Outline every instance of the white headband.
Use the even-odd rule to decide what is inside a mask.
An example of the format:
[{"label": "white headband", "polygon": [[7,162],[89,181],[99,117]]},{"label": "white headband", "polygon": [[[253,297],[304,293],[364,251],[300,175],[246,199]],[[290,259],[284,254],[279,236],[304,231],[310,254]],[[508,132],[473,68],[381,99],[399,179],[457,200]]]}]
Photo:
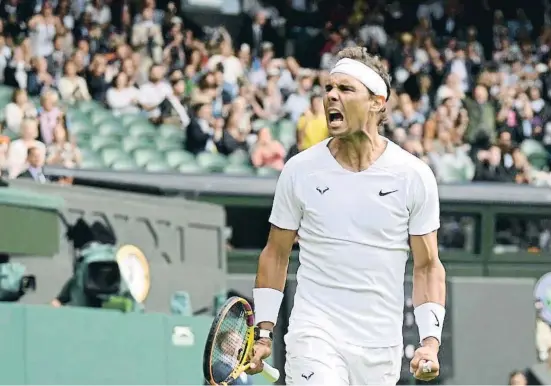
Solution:
[{"label": "white headband", "polygon": [[348,75],[353,77],[363,84],[375,95],[384,97],[386,102],[388,95],[388,90],[383,78],[372,69],[359,61],[347,58],[343,58],[338,61],[329,74],[339,73]]}]

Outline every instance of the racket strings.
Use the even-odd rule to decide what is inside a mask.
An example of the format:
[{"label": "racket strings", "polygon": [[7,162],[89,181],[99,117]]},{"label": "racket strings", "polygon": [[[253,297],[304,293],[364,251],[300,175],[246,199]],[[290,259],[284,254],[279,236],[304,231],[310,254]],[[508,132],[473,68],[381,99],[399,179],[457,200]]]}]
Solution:
[{"label": "racket strings", "polygon": [[235,368],[237,368],[241,362],[247,342],[247,318],[244,307],[240,304],[236,302],[228,311],[224,318],[221,322],[219,328],[215,341],[212,359],[213,374],[215,374],[215,382],[222,382],[226,380]]}]

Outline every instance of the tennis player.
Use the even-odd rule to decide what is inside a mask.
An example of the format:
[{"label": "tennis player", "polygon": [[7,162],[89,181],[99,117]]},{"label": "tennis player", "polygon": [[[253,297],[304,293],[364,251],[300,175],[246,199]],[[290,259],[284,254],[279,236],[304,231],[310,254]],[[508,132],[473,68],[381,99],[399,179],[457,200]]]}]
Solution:
[{"label": "tennis player", "polygon": [[271,354],[272,331],[281,305],[291,249],[297,233],[300,247],[300,265],[297,275],[297,287],[286,342],[286,384],[347,385],[396,384],[400,376],[403,347],[402,336],[405,267],[410,249],[413,256],[413,300],[421,344],[410,363],[410,370],[416,378],[427,381],[439,376],[438,355],[445,313],[445,270],[438,257],[437,234],[440,225],[438,191],[433,173],[426,164],[378,134],[386,113],[385,105],[390,93],[389,76],[378,58],[370,56],[364,48],[353,47],[341,50],[325,89],[324,101],[330,138],[298,154],[287,162],[278,180],[270,219],[271,227],[267,243],[260,256],[254,296],[256,331],[252,374],[262,370],[262,360]]}]

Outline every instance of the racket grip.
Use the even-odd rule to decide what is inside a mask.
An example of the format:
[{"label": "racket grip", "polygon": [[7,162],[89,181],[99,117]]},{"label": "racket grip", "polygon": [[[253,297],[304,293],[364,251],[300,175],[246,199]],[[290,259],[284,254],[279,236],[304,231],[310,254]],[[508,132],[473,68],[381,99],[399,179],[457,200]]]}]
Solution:
[{"label": "racket grip", "polygon": [[269,382],[274,383],[278,381],[280,376],[280,371],[269,364],[263,361],[263,369],[262,374]]}]

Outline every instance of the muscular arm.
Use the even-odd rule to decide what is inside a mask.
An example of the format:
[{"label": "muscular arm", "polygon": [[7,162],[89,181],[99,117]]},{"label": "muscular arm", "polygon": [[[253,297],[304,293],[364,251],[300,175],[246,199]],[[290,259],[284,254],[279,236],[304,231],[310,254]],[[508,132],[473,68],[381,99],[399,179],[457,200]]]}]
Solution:
[{"label": "muscular arm", "polygon": [[[256,288],[271,288],[283,292],[286,280],[290,254],[297,232],[294,230],[283,229],[276,226],[272,225],[269,234],[267,244],[260,254],[257,275],[255,285]],[[271,322],[260,322],[259,327],[272,330],[274,326]]]},{"label": "muscular arm", "polygon": [[[436,303],[445,306],[446,293],[445,274],[445,270],[438,256],[437,231],[432,232],[424,235],[410,235],[410,243],[414,261],[413,276],[413,303],[415,308],[425,303]],[[439,343],[435,338],[429,337],[422,342],[428,344],[435,343],[438,347]]]}]

